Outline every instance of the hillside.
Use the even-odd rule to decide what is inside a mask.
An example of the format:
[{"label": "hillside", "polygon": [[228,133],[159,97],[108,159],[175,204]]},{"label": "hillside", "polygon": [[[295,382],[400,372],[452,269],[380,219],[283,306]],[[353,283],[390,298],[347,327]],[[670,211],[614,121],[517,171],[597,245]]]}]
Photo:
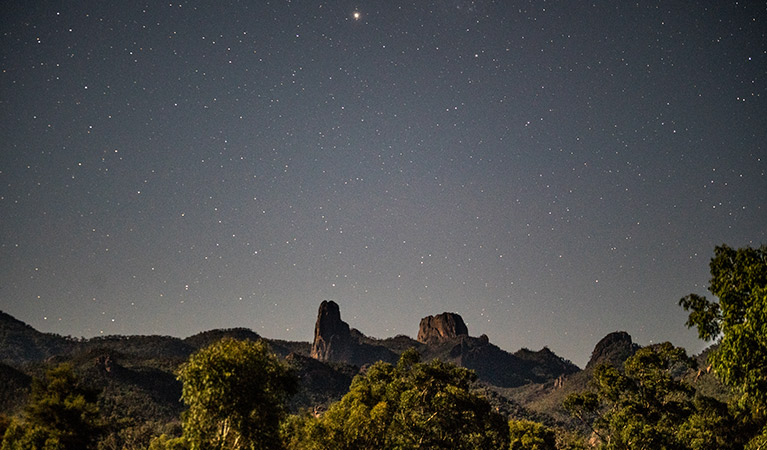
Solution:
[{"label": "hillside", "polygon": [[[421,319],[417,339],[402,335],[384,339],[370,338],[341,320],[339,306],[333,302],[321,302],[313,342],[296,342],[267,339],[246,328],[210,330],[183,339],[169,336],[110,336],[87,339],[72,339],[41,332],[7,314],[0,312],[0,408],[8,413],[16,413],[24,403],[33,377],[40,377],[46,368],[62,362],[70,362],[86,385],[100,392],[99,403],[103,414],[113,422],[137,426],[146,423],[154,424],[155,429],[177,421],[184,406],[180,403],[181,385],[174,376],[178,368],[195,351],[225,337],[252,340],[264,339],[276,354],[285,359],[299,378],[299,391],[290,401],[290,411],[321,411],[347,392],[354,376],[376,361],[395,362],[404,350],[415,347],[424,360],[439,359],[474,370],[478,377],[477,389],[484,393],[496,409],[513,418],[525,418],[553,424],[572,424],[571,420],[560,406],[566,394],[587,389],[594,366],[604,363],[620,366],[638,347],[627,333],[619,332],[609,334],[596,345],[590,361],[583,371],[547,348],[535,351],[524,348],[512,353],[493,345],[487,336],[472,337],[458,313],[445,313]],[[699,383],[705,383],[707,391],[726,396],[715,378],[704,372],[685,375]]]}]

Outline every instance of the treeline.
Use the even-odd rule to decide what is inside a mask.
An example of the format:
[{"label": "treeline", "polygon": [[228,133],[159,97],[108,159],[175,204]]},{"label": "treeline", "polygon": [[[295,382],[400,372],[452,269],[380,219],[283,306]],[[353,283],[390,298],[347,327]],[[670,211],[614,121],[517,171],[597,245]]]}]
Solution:
[{"label": "treeline", "polygon": [[709,358],[709,368],[730,391],[725,399],[697,389],[687,375],[697,363],[681,349],[666,343],[641,348],[620,367],[601,365],[594,369],[589,390],[568,395],[563,406],[580,424],[573,430],[525,420],[508,420],[477,389],[475,372],[438,360],[423,362],[416,350],[405,350],[396,364],[377,362],[355,377],[347,394],[326,409],[289,414],[286,406],[299,387],[295,372],[262,341],[224,338],[192,354],[177,372],[185,408],[178,419],[160,423],[135,423],[124,417],[117,421],[99,411],[98,392],[84,387],[70,364],[57,365],[33,383],[29,400],[19,415],[0,415],[1,450],[31,449],[172,450],[245,449],[325,450],[408,449],[695,449],[767,449],[767,249],[718,247],[712,260],[710,290],[717,302],[692,294],[680,300],[680,305],[690,313],[687,325],[698,329],[700,338],[718,343]]},{"label": "treeline", "polygon": [[[298,389],[298,380],[288,365],[270,351],[266,343],[225,338],[195,353],[177,372],[183,386],[182,399],[187,408],[181,416],[181,423],[153,436],[144,435],[144,442],[116,439],[113,425],[99,415],[96,392],[80,386],[71,365],[63,364],[49,370],[43,380],[35,381],[30,399],[21,416],[3,420],[3,449],[110,449],[114,448],[159,450],[202,449],[461,449],[557,448],[557,440],[566,437],[576,444],[578,439],[533,422],[509,421],[473,390],[477,376],[470,370],[437,360],[422,362],[416,350],[405,351],[397,364],[376,363],[355,378],[348,393],[325,411],[307,411],[293,415],[287,414],[287,400]],[[586,448],[572,445],[564,448]]]}]

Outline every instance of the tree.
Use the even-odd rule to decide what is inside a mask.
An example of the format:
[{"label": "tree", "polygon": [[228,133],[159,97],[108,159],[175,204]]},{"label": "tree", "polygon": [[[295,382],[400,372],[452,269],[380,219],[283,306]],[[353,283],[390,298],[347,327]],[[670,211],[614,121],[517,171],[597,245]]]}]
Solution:
[{"label": "tree", "polygon": [[556,435],[554,431],[542,424],[535,422],[523,420],[518,421],[514,420],[509,422],[510,438],[510,450],[556,450]]},{"label": "tree", "polygon": [[286,364],[271,353],[264,342],[241,341],[226,338],[196,352],[179,370],[178,379],[183,382],[182,399],[189,408],[183,415],[183,433],[192,450],[202,450],[224,448],[257,450],[280,448],[279,425],[285,415],[287,399],[297,390],[297,380]]},{"label": "tree", "polygon": [[151,440],[149,445],[148,450],[188,450],[189,446],[185,439],[182,437],[170,437],[165,434],[161,434],[160,436],[156,437]]},{"label": "tree", "polygon": [[710,264],[711,276],[709,291],[719,299],[717,303],[692,293],[678,301],[685,310],[690,312],[686,325],[698,329],[699,337],[707,341],[718,340],[719,346],[711,353],[710,362],[716,375],[727,385],[733,388],[740,394],[742,403],[751,407],[756,415],[764,416],[767,408],[767,315],[767,247],[734,249],[724,245],[716,247]]},{"label": "tree", "polygon": [[507,449],[509,441],[508,422],[500,415],[492,410],[488,401],[472,392],[471,388],[476,376],[473,371],[437,360],[422,364],[417,352],[412,349],[404,352],[396,366],[381,362],[374,364],[364,374],[356,376],[349,391],[340,401],[334,403],[322,417],[296,418],[285,431],[288,447],[294,449],[363,450],[374,449]]},{"label": "tree", "polygon": [[744,440],[738,423],[726,404],[709,397],[697,395],[694,400],[694,411],[680,427],[677,434],[682,442],[686,442],[689,448],[695,450],[716,450],[742,447]]},{"label": "tree", "polygon": [[600,441],[602,449],[708,449],[712,443],[718,443],[718,449],[737,448],[737,442],[730,438],[731,428],[716,428],[733,422],[726,405],[713,399],[696,394],[693,388],[678,376],[687,368],[694,367],[694,361],[686,355],[684,349],[675,347],[668,342],[640,349],[624,363],[623,371],[608,365],[597,366],[594,371],[592,383],[596,391],[572,394],[565,399],[564,408],[589,426]]},{"label": "tree", "polygon": [[24,420],[13,420],[4,434],[2,450],[28,449],[53,450],[80,450],[94,448],[96,439],[102,431],[96,399],[96,393],[80,386],[71,365],[63,364],[47,370],[44,380],[34,380],[30,400],[24,411]]}]

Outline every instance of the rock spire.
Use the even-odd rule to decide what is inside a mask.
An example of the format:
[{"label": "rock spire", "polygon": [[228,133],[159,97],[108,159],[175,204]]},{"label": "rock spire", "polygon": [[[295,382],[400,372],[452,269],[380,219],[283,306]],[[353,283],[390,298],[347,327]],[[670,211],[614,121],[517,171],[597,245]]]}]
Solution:
[{"label": "rock spire", "polygon": [[328,361],[342,359],[348,352],[351,336],[349,325],[341,319],[339,305],[333,301],[325,301],[321,302],[315,327],[313,344],[311,350],[310,356],[321,361]]}]

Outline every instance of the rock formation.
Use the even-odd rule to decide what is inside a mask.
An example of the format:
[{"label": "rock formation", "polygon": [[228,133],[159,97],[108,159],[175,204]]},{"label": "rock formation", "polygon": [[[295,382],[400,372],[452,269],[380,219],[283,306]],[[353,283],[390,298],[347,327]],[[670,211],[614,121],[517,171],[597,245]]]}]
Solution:
[{"label": "rock formation", "polygon": [[311,350],[310,356],[321,361],[329,361],[346,359],[348,356],[351,337],[350,329],[348,324],[341,320],[339,305],[333,301],[323,301],[319,308],[318,315],[315,327],[313,344]]},{"label": "rock formation", "polygon": [[323,301],[320,306],[315,327],[314,339],[310,353],[311,357],[321,361],[329,361],[342,362],[354,365],[361,366],[379,361],[396,362],[398,355],[385,347],[376,344],[376,340],[368,338],[357,330],[351,329],[347,323],[341,320],[339,306],[334,301]]},{"label": "rock formation", "polygon": [[587,364],[586,370],[590,370],[600,364],[607,364],[618,367],[621,367],[624,361],[634,354],[639,348],[638,344],[633,343],[631,336],[627,332],[621,331],[611,333],[606,336],[597,343]]},{"label": "rock formation", "polygon": [[436,316],[428,316],[420,320],[417,341],[425,344],[442,342],[456,337],[464,335],[468,336],[468,330],[463,320],[460,315],[456,313],[445,312]]},{"label": "rock formation", "polygon": [[95,363],[98,370],[103,374],[107,374],[113,371],[115,364],[115,362],[110,354],[105,354],[97,357]]},{"label": "rock formation", "polygon": [[574,373],[579,370],[574,364],[559,357],[546,347],[538,352],[524,349],[512,354],[503,350],[491,343],[486,335],[475,337],[469,336],[467,327],[459,314],[446,312],[435,316],[429,316],[421,319],[417,339],[419,350],[425,361],[436,358],[474,370],[480,379],[500,387],[511,388],[530,383],[543,383],[556,380],[560,376]]},{"label": "rock formation", "polygon": [[487,336],[473,337],[469,336],[468,329],[461,316],[456,313],[445,312],[438,315],[425,317],[420,321],[417,339],[419,350],[424,360],[438,359],[474,370],[479,378],[497,386],[507,388],[515,387],[532,382],[548,381],[560,375],[563,371],[555,370],[553,374],[544,369],[540,375],[534,372],[538,365],[536,359],[541,359],[537,353],[528,351],[521,355],[511,354],[490,343]]}]

